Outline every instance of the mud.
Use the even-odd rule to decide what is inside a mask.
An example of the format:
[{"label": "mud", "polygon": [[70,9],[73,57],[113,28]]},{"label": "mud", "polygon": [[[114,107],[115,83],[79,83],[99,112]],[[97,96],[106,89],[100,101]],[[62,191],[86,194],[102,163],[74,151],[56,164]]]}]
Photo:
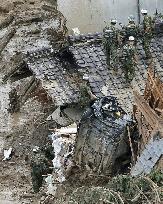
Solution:
[{"label": "mud", "polygon": [[[34,93],[27,89],[31,78],[30,76],[23,75],[22,79],[17,78],[15,77],[9,80],[10,76],[17,72],[18,64],[14,59],[18,52],[24,53],[44,47],[52,47],[52,39],[47,30],[53,28],[60,31],[62,35],[62,27],[61,23],[63,16],[55,10],[55,2],[36,0],[32,0],[28,1],[24,0],[0,0],[0,50],[0,132],[0,169],[1,173],[0,178],[0,204],[39,203],[41,195],[34,194],[33,191],[31,181],[31,169],[30,165],[31,159],[31,152],[35,145],[41,147],[46,143],[49,127],[45,120],[53,105],[36,97],[36,93],[40,93],[40,88],[38,85],[38,91],[36,88]],[[9,92],[14,88],[16,88],[18,92],[23,98],[23,103],[19,112],[8,113],[8,110],[10,101],[9,96]],[[2,161],[3,157],[3,150],[11,147],[13,148],[11,159],[6,161]],[[4,82],[4,80],[5,76],[9,77]]]}]

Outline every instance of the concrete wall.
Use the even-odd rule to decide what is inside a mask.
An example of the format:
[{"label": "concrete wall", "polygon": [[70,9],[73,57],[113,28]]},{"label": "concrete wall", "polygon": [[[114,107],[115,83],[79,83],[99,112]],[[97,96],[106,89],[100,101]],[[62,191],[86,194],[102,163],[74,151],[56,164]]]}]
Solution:
[{"label": "concrete wall", "polygon": [[[59,10],[63,13],[67,20],[67,24],[70,31],[72,29],[70,28],[78,27],[82,33],[93,32],[98,31],[102,31],[103,27],[105,26],[105,22],[107,22],[112,18],[117,18],[118,21],[126,25],[129,14],[130,15],[134,15],[136,20],[138,20],[138,9],[137,4],[138,0],[58,0],[58,6]],[[156,8],[156,4],[157,2],[159,12],[163,12],[163,0],[140,0],[140,10],[143,8],[149,10],[150,14],[151,14],[155,13]]]},{"label": "concrete wall", "polygon": [[[78,27],[82,33],[86,32],[85,33],[89,32],[102,31],[103,27],[105,26],[105,22],[109,22],[111,18],[118,18],[116,19],[120,22],[125,23],[127,22],[127,17],[132,14],[136,16],[137,16],[137,9],[136,0],[58,0],[58,9],[63,13],[67,20],[67,24],[69,29],[76,27]],[[133,1],[132,3],[130,2]]]},{"label": "concrete wall", "polygon": [[156,7],[158,10],[158,12],[162,12],[163,14],[163,0],[140,0],[140,7],[148,10],[151,15],[153,15],[156,11]]}]

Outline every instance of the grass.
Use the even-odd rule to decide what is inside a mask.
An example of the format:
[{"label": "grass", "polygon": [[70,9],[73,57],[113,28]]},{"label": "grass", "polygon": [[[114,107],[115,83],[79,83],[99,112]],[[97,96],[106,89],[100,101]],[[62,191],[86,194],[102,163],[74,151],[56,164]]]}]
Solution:
[{"label": "grass", "polygon": [[80,187],[73,190],[71,194],[66,196],[66,198],[61,197],[63,198],[58,199],[55,203],[76,204],[162,204],[163,202],[163,174],[159,171],[160,172],[153,171],[150,175],[137,177],[134,178],[129,175],[120,175],[113,178],[105,185],[103,186],[90,186],[92,187],[84,186]]}]

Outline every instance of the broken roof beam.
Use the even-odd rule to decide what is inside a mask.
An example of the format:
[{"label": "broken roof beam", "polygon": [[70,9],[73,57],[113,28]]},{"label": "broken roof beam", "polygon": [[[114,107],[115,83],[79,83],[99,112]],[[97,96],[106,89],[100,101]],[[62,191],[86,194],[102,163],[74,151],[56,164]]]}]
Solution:
[{"label": "broken roof beam", "polygon": [[153,72],[149,71],[148,70],[148,74],[147,72],[149,79],[148,81],[153,83],[151,84],[152,86],[152,90],[154,90],[157,94],[159,97],[159,98],[163,104],[163,94],[160,92],[163,90],[159,89],[161,85],[159,82],[160,80],[159,81],[157,77],[156,80],[153,76]]},{"label": "broken roof beam", "polygon": [[162,122],[159,117],[155,112],[148,104],[140,94],[136,91],[134,91],[134,95],[136,104],[138,109],[141,111],[144,116],[146,120],[150,125],[153,129],[154,129],[154,128],[159,126],[159,123],[163,123]]},{"label": "broken roof beam", "polygon": [[4,83],[9,79],[17,72],[21,69],[22,69],[22,67],[26,66],[25,62],[23,61],[23,57],[21,53],[17,53],[17,54],[12,57],[14,58],[11,58],[10,62],[6,63],[3,69],[4,74],[3,79],[3,83]]}]

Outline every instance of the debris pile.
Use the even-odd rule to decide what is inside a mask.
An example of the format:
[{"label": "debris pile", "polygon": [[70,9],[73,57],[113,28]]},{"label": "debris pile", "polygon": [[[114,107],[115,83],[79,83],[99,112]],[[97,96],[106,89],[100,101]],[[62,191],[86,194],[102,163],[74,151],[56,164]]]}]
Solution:
[{"label": "debris pile", "polygon": [[127,160],[127,158],[129,163],[131,159],[127,156],[129,149],[127,142],[128,141],[126,131],[126,126],[131,122],[131,118],[125,113],[118,103],[115,97],[103,97],[95,100],[92,104],[86,111],[81,119],[77,136],[76,140],[75,151],[75,160],[77,164],[87,168],[93,173],[103,174],[107,175],[108,174],[112,174],[119,171],[122,167],[122,169],[126,167],[121,164],[125,161],[122,159]]},{"label": "debris pile", "polygon": [[[18,177],[16,183],[10,182],[19,190],[18,194],[23,191],[20,181],[25,180],[29,192],[31,178],[32,176],[33,192],[42,194],[41,188],[46,182],[48,195],[56,196],[58,188],[63,185],[76,166],[79,171],[85,169],[90,175],[97,176],[101,175],[107,177],[122,172],[128,172],[131,161],[136,161],[130,173],[135,176],[144,173],[150,173],[154,166],[162,167],[162,101],[162,84],[158,79],[154,79],[149,72],[144,98],[135,91],[136,105],[134,115],[138,125],[139,135],[137,139],[138,145],[129,133],[129,126],[133,121],[131,117],[133,102],[133,88],[142,93],[144,92],[148,61],[146,59],[149,50],[156,70],[163,78],[163,62],[161,57],[163,53],[163,37],[161,32],[147,42],[148,48],[144,47],[144,39],[133,42],[134,38],[130,36],[131,45],[136,47],[132,56],[128,50],[133,51],[129,46],[125,47],[126,38],[121,41],[119,47],[123,47],[121,55],[125,62],[119,69],[117,58],[112,59],[108,64],[103,44],[103,33],[80,35],[78,28],[74,29],[75,36],[71,36],[65,41],[66,30],[64,17],[56,9],[56,5],[52,6],[49,2],[36,0],[36,7],[34,1],[27,2],[23,0],[19,3],[14,1],[12,12],[6,8],[0,9],[5,20],[0,21],[0,37],[1,41],[0,48],[1,61],[0,66],[1,70],[0,77],[6,89],[0,89],[5,96],[5,106],[3,96],[0,100],[3,106],[0,114],[7,113],[7,115],[0,115],[7,124],[6,130],[1,136],[7,135],[8,143],[5,150],[2,168],[2,181],[9,175],[10,169],[4,171],[5,160],[14,159],[16,164],[12,166],[11,177]],[[108,192],[109,202],[117,201],[124,203],[119,194],[104,188],[98,188],[101,195],[101,189]],[[143,198],[140,188],[134,198],[139,201]],[[133,71],[128,69],[133,68],[132,58],[137,61]],[[126,178],[121,180],[125,185],[131,185],[131,181],[125,184]],[[6,189],[10,189],[9,182],[6,181]],[[130,83],[126,86],[125,74]],[[47,141],[49,133],[52,142]],[[15,151],[11,159],[12,147]],[[135,24],[131,17],[129,23]],[[124,73],[124,64],[128,71]],[[115,63],[117,67],[111,67]],[[117,55],[111,51],[112,55]],[[159,26],[161,31],[161,22]],[[133,200],[127,197],[131,202]],[[138,186],[137,182],[134,187]]]},{"label": "debris pile", "polygon": [[161,183],[163,178],[160,172],[155,172],[145,177],[141,177],[133,178],[127,175],[120,175],[111,179],[108,183],[102,186],[85,186],[79,187],[67,196],[67,198],[63,199],[58,199],[57,202],[58,204],[75,203],[83,203],[87,204],[92,203],[102,203],[100,202],[106,203],[123,204],[127,202],[128,203],[138,204],[153,203],[158,204],[162,203],[162,198],[163,200],[162,194]]},{"label": "debris pile", "polygon": [[11,158],[12,149],[11,146],[8,150],[4,150],[4,157],[3,161],[8,160]]},{"label": "debris pile", "polygon": [[163,158],[163,134],[162,130],[163,120],[162,116],[163,106],[163,85],[159,78],[155,76],[154,70],[152,68],[148,70],[148,78],[144,95],[144,99],[139,93],[135,92],[135,99],[136,105],[134,109],[135,114],[135,118],[137,122],[138,126],[139,136],[137,140],[137,144],[135,150],[136,162],[131,170],[131,174],[135,176],[142,174],[149,174],[154,168],[162,170]]},{"label": "debris pile", "polygon": [[55,195],[57,188],[58,185],[63,183],[66,179],[70,172],[72,167],[74,166],[73,157],[74,145],[76,137],[77,129],[77,125],[75,124],[70,125],[70,126],[58,129],[55,129],[54,134],[53,132],[50,136],[53,142],[52,141],[52,145],[54,149],[54,159],[52,160],[53,164],[53,174],[48,176],[45,181],[48,183],[48,194],[50,194]]}]

